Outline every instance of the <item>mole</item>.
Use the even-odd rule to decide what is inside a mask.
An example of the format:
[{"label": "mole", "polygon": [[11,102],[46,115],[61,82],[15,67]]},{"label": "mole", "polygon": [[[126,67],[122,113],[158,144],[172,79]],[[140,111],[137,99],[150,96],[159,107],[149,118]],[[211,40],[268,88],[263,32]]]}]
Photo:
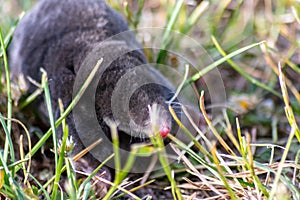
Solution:
[{"label": "mole", "polygon": [[[54,115],[57,120],[61,114],[57,103],[60,98],[65,107],[70,104],[74,96],[74,88],[79,80],[84,80],[100,58],[104,58],[100,66],[100,72],[95,75],[96,82],[90,91],[86,93],[84,100],[89,103],[79,107],[82,111],[82,122],[77,122],[72,112],[67,116],[66,120],[69,127],[69,132],[76,144],[73,154],[77,153],[86,147],[80,136],[76,124],[89,121],[90,112],[85,109],[92,109],[95,113],[97,122],[107,137],[111,139],[107,119],[118,121],[118,133],[121,147],[129,149],[131,143],[142,142],[152,129],[149,111],[154,104],[158,106],[158,130],[163,137],[173,131],[175,124],[168,110],[169,100],[174,96],[174,89],[172,85],[160,72],[149,65],[141,47],[128,27],[127,23],[120,14],[107,5],[103,0],[42,0],[22,18],[16,27],[9,50],[9,61],[13,80],[24,79],[27,93],[32,93],[36,88],[27,77],[40,83],[42,74],[40,69],[43,68],[47,72]],[[77,169],[87,170],[91,167],[95,168],[99,163],[93,156],[87,156],[85,160],[76,164]],[[41,96],[34,104],[43,121],[47,121],[48,114],[45,108],[45,99]],[[63,133],[59,127],[57,131],[60,138]],[[107,171],[107,179],[112,178]],[[90,138],[92,133],[85,138]],[[85,137],[84,133],[80,133]]]}]

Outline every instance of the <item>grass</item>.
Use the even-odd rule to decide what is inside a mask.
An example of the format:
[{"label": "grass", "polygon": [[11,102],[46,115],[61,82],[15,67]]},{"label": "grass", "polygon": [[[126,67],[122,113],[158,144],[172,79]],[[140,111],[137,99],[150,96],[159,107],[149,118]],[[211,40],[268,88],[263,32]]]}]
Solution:
[{"label": "grass", "polygon": [[[0,89],[0,119],[2,127],[0,141],[0,194],[2,198],[13,199],[96,199],[92,180],[107,161],[113,159],[116,167],[115,180],[98,179],[111,186],[103,199],[117,199],[126,194],[134,199],[157,199],[161,198],[186,199],[300,199],[300,167],[299,163],[300,147],[300,133],[298,125],[300,120],[300,97],[299,66],[300,42],[296,32],[300,30],[299,17],[299,6],[297,1],[268,0],[256,2],[250,1],[204,1],[190,5],[185,1],[163,0],[147,1],[139,0],[137,6],[131,1],[120,3],[116,0],[107,1],[126,17],[131,28],[164,25],[166,29],[161,37],[161,49],[157,51],[148,50],[146,53],[150,60],[170,66],[184,77],[178,85],[176,96],[191,86],[196,90],[194,96],[198,99],[199,114],[204,118],[201,125],[194,121],[188,108],[182,107],[183,112],[190,121],[185,125],[170,106],[171,114],[190,142],[188,143],[172,135],[168,135],[171,147],[177,156],[168,154],[159,135],[151,137],[152,145],[133,145],[130,155],[125,165],[121,167],[118,136],[115,123],[111,123],[114,153],[84,180],[76,178],[72,165],[74,158],[69,157],[68,126],[64,120],[78,101],[101,64],[101,59],[70,105],[65,109],[61,108],[61,117],[55,121],[51,107],[51,97],[48,87],[47,73],[44,73],[42,82],[35,92],[20,100],[18,106],[14,106],[12,96],[15,86],[11,82],[6,52],[18,19],[18,13],[13,11],[0,10],[0,37],[1,47],[0,58],[2,69],[0,74],[2,82]],[[38,140],[33,142],[29,132],[37,126],[36,120],[26,120],[22,115],[28,115],[26,108],[38,95],[45,95],[50,127]],[[132,177],[128,172],[139,154],[147,156],[156,154],[159,162],[166,167],[151,174],[145,174],[140,177]],[[186,47],[185,39],[172,36],[173,30],[186,34],[201,44],[206,53],[194,56],[195,60],[188,64],[178,55],[173,55],[163,49],[172,47],[173,52],[179,52]],[[201,81],[210,76],[212,70],[220,71],[226,90],[226,102],[211,106],[210,91]],[[47,143],[53,146],[52,159],[54,167],[48,172],[46,178],[42,178],[42,171],[37,171],[32,165],[42,165],[45,161],[39,159]],[[60,146],[55,131],[61,123],[64,134]],[[62,172],[66,172],[66,190],[62,190]],[[23,1],[21,10],[30,8],[31,1]],[[218,115],[211,114],[214,107],[221,110]],[[3,3],[9,6],[14,0]],[[150,42],[145,40],[141,42],[146,45]],[[257,101],[250,101],[253,96]],[[192,54],[198,52],[185,51]],[[52,141],[47,141],[52,135]]]}]

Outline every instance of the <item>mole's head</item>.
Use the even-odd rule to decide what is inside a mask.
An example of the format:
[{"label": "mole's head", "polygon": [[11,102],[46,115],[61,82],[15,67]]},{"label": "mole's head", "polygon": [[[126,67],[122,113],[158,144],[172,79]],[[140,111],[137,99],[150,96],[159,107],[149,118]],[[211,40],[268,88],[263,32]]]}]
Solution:
[{"label": "mole's head", "polygon": [[112,109],[113,118],[119,123],[119,130],[123,131],[125,135],[130,136],[132,142],[146,141],[157,130],[163,138],[170,133],[176,133],[176,126],[170,113],[168,106],[171,105],[174,109],[176,113],[179,113],[179,107],[176,103],[177,99],[170,105],[169,100],[174,96],[174,88],[170,82],[157,70],[151,65],[147,63],[142,52],[138,50],[134,50],[121,55],[111,64],[103,75],[103,77],[115,77],[118,73],[118,77],[115,81],[110,101],[110,105]]},{"label": "mole's head", "polygon": [[[148,137],[153,136],[157,130],[162,137],[166,137],[170,133],[175,131],[175,125],[173,122],[172,117],[170,113],[168,108],[169,104],[168,102],[174,93],[171,89],[159,84],[153,83],[149,83],[142,86],[135,91],[132,95],[129,101],[130,128],[131,136],[137,137],[143,140]],[[174,108],[175,112],[179,109]]]},{"label": "mole's head", "polygon": [[[169,101],[174,96],[174,88],[170,82],[157,70],[147,62],[145,56],[141,50],[137,48],[129,48],[128,44],[122,41],[114,41],[106,41],[102,43],[91,52],[87,57],[80,68],[81,69],[87,66],[95,66],[96,60],[100,58],[104,58],[100,68],[100,72],[97,76],[98,80],[95,96],[95,107],[97,118],[104,132],[110,137],[110,134],[104,119],[109,119],[118,123],[119,139],[127,137],[131,143],[146,141],[153,132],[153,128],[160,132],[161,136],[165,137],[168,133],[176,133],[176,126],[168,109]],[[178,104],[173,102],[171,105],[178,114]],[[87,102],[87,106],[91,105]]]}]

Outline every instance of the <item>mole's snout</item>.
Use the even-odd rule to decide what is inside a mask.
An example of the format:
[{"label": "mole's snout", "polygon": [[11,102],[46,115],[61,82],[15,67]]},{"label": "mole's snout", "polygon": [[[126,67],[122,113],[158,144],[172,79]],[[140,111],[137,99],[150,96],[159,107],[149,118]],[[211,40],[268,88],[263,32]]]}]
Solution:
[{"label": "mole's snout", "polygon": [[166,123],[162,125],[164,126],[159,129],[160,134],[163,138],[167,136],[170,132],[170,128],[168,124]]},{"label": "mole's snout", "polygon": [[[171,131],[172,122],[170,113],[167,111],[165,107],[159,104],[154,103],[152,106],[148,106],[149,110],[150,119],[152,126],[152,129],[154,128],[153,127],[157,127],[157,129],[159,133],[163,138],[167,136]],[[152,130],[153,131],[155,131],[156,130]]]}]

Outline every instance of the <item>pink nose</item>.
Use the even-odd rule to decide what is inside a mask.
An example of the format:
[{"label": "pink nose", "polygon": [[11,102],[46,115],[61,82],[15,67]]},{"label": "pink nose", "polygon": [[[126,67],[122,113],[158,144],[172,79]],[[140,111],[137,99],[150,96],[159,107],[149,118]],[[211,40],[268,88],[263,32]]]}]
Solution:
[{"label": "pink nose", "polygon": [[161,129],[160,130],[160,134],[163,138],[167,136],[168,133],[169,135],[170,131],[169,127],[166,126]]}]

